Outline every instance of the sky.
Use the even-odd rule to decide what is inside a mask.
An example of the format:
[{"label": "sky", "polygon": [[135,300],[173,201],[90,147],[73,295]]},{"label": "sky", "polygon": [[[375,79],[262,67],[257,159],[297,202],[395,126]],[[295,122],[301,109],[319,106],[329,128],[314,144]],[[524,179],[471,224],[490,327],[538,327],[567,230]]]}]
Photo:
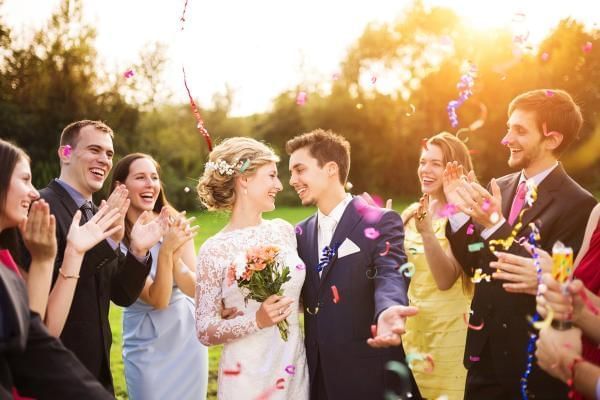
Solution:
[{"label": "sky", "polygon": [[[180,21],[185,0],[83,0],[85,19],[98,28],[96,44],[100,58],[109,70],[124,71],[137,61],[137,56],[150,42],[161,41],[168,46],[168,62],[163,77],[177,102],[186,100],[181,68],[184,64],[192,95],[203,106],[210,106],[214,92],[224,92],[227,85],[235,91],[232,115],[246,115],[269,110],[273,99],[282,91],[295,88],[303,81],[327,80],[338,71],[340,62],[369,22],[390,22],[397,18],[411,2],[407,0],[298,0],[224,0],[210,1],[188,0],[183,32]],[[509,27],[516,13],[525,13],[532,42],[540,41],[562,18],[570,16],[590,26],[600,27],[600,0],[574,0],[555,2],[532,0],[477,1],[473,0],[424,0],[425,6],[444,6],[452,9],[470,25],[477,29]],[[14,37],[29,38],[33,29],[42,27],[61,0],[4,0],[0,14],[13,31]]]}]

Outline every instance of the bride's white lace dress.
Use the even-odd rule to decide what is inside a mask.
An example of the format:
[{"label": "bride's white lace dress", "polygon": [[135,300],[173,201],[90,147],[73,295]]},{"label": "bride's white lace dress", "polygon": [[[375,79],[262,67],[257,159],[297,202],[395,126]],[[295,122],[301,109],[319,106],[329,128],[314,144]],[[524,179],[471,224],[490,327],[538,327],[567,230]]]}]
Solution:
[{"label": "bride's white lace dress", "polygon": [[[221,232],[207,240],[199,250],[197,270],[196,307],[196,328],[198,337],[203,344],[210,345],[225,342],[219,365],[218,380],[218,398],[235,400],[265,398],[274,399],[309,399],[309,382],[303,338],[298,319],[299,299],[305,276],[304,264],[298,256],[294,228],[288,223],[280,219],[263,221],[257,226],[226,232]],[[261,304],[251,299],[245,306],[243,295],[235,282],[228,287],[226,272],[236,256],[245,253],[248,248],[267,245],[279,246],[282,259],[290,269],[291,279],[283,285],[284,295],[294,299],[293,311],[287,319],[289,323],[289,335],[287,343],[281,338],[277,326],[259,329],[256,324],[255,314]],[[236,307],[245,314],[230,320],[224,320],[220,317],[223,303],[227,308]]]}]

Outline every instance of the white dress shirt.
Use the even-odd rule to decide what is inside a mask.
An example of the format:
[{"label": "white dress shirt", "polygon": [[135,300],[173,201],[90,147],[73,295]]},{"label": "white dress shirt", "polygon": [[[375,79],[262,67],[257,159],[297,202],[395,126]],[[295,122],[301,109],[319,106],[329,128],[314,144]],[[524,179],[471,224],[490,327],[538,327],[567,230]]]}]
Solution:
[{"label": "white dress shirt", "polygon": [[[324,247],[329,245],[331,241],[336,228],[340,221],[346,208],[352,200],[352,194],[347,193],[343,200],[327,215],[318,210],[317,214],[318,230],[318,255],[320,260],[322,255],[322,251]],[[320,276],[321,272],[319,272]]]}]

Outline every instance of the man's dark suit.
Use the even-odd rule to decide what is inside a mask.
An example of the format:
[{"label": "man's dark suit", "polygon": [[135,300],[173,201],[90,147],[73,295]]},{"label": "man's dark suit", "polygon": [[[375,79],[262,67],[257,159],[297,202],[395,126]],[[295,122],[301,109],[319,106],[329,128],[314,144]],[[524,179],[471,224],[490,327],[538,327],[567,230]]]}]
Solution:
[{"label": "man's dark suit", "polygon": [[0,314],[2,318],[0,337],[0,399],[12,398],[12,387],[16,387],[21,395],[32,396],[38,399],[109,399],[113,398],[94,378],[69,350],[63,346],[58,339],[50,335],[43,324],[38,314],[29,310],[26,288],[22,279],[0,262]]},{"label": "man's dark suit", "polygon": [[[129,306],[139,297],[150,268],[150,259],[145,265],[141,263],[130,253],[125,257],[118,250],[114,251],[106,241],[102,241],[85,254],[70,311],[60,338],[66,347],[71,350],[99,381],[110,391],[114,391],[110,369],[110,347],[112,343],[112,336],[108,318],[110,301],[120,306]],[[66,237],[74,215],[77,210],[77,206],[66,190],[57,181],[52,181],[48,186],[40,191],[41,197],[49,204],[51,213],[55,216],[58,245],[58,251],[55,265],[54,282],[58,276],[58,270],[62,263],[66,242]],[[83,215],[82,223],[87,219]]]},{"label": "man's dark suit", "polygon": [[[316,314],[304,312],[305,332],[305,341],[311,388],[311,398],[323,400],[325,389],[328,400],[345,399],[382,399],[385,389],[404,394],[411,391],[414,398],[421,398],[411,373],[400,382],[395,374],[385,371],[386,363],[392,359],[404,363],[405,356],[402,346],[382,349],[371,348],[366,342],[371,335],[370,328],[382,311],[392,305],[408,305],[407,294],[408,280],[396,269],[406,262],[403,246],[404,233],[401,219],[396,212],[384,212],[379,222],[371,224],[366,222],[356,208],[358,198],[354,198],[346,208],[332,238],[331,244],[342,243],[348,238],[359,247],[360,251],[341,257],[335,256],[325,268],[320,278],[316,268],[319,262],[317,214],[299,223],[302,233],[297,235],[298,253],[306,265],[307,274],[303,289],[303,305],[313,313],[318,306]],[[364,229],[373,226],[381,233],[377,240],[366,239]],[[338,304],[333,303],[331,285],[336,285],[340,298]],[[386,241],[391,244],[389,253],[382,256],[386,247]]]},{"label": "man's dark suit", "polygon": [[[529,338],[527,316],[535,314],[535,297],[531,295],[510,293],[502,288],[503,281],[493,280],[476,284],[472,307],[471,324],[478,325],[483,322],[485,327],[480,330],[468,329],[464,363],[469,370],[465,397],[469,399],[490,398],[507,399],[520,398],[520,380],[527,363],[527,343]],[[596,202],[593,196],[570,178],[560,164],[541,182],[537,190],[537,200],[523,214],[522,226],[516,237],[527,237],[531,231],[529,223],[534,222],[541,234],[537,245],[550,253],[557,240],[572,248],[576,254],[580,249],[587,220]],[[467,252],[468,243],[483,241],[477,232],[471,236],[466,234],[468,223],[455,233],[447,232],[454,254],[468,274],[472,276],[474,268],[481,268],[483,273],[491,275],[493,271],[488,264],[497,259],[487,248],[475,253]],[[566,386],[543,371],[534,362],[533,369],[528,381],[528,390],[538,399],[565,398],[567,391]],[[496,180],[502,192],[502,214],[508,217],[521,173],[515,173]],[[487,239],[504,239],[510,236],[513,227],[506,222]],[[530,257],[523,247],[515,242],[507,252]],[[471,356],[481,357],[479,362],[470,361]],[[493,381],[500,385],[493,385],[484,386]],[[499,245],[496,250],[504,251]]]}]

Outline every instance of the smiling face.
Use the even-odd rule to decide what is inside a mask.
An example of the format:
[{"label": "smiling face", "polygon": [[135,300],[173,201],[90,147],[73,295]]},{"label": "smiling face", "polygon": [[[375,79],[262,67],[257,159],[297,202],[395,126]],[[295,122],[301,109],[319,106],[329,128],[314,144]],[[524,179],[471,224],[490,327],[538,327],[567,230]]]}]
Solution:
[{"label": "smiling face", "polygon": [[112,139],[109,134],[97,129],[92,126],[86,126],[81,129],[78,137],[77,142],[70,155],[61,155],[62,166],[61,169],[61,178],[78,191],[86,198],[90,198],[92,194],[100,190],[112,167],[114,151],[113,146]]},{"label": "smiling face", "polygon": [[39,194],[32,184],[32,177],[29,162],[25,159],[21,158],[17,163],[11,177],[10,184],[7,192],[7,196],[4,210],[1,210],[2,216],[2,228],[16,227],[21,221],[27,217],[30,206],[32,202],[39,198]]},{"label": "smiling face", "polygon": [[243,195],[260,212],[267,212],[275,209],[275,200],[277,193],[282,190],[282,185],[280,180],[278,177],[277,167],[275,162],[270,162],[257,168],[256,172],[247,178],[247,194]]},{"label": "smiling face", "polygon": [[[327,170],[326,165],[319,167],[317,159],[310,154],[308,147],[304,147],[295,151],[290,155],[289,168],[291,175],[289,183],[297,193],[303,205],[315,205],[319,200],[327,191],[331,183],[331,176]],[[333,179],[337,180],[337,176]]]},{"label": "smiling face", "polygon": [[445,164],[442,150],[439,146],[429,143],[426,149],[422,149],[418,170],[418,175],[421,186],[422,193],[437,196],[443,194],[442,177]]},{"label": "smiling face", "polygon": [[551,151],[546,150],[544,144],[544,137],[537,126],[536,119],[536,115],[534,111],[527,111],[519,109],[515,109],[513,113],[511,114],[507,123],[508,131],[502,141],[503,144],[509,148],[510,152],[508,163],[511,168],[520,169],[534,168],[536,164],[540,163],[548,157],[553,157]]},{"label": "smiling face", "polygon": [[149,211],[153,210],[161,189],[160,178],[155,165],[150,159],[143,157],[137,159],[130,164],[129,171],[124,183],[129,191],[129,197],[131,201],[130,207],[140,211]]}]

